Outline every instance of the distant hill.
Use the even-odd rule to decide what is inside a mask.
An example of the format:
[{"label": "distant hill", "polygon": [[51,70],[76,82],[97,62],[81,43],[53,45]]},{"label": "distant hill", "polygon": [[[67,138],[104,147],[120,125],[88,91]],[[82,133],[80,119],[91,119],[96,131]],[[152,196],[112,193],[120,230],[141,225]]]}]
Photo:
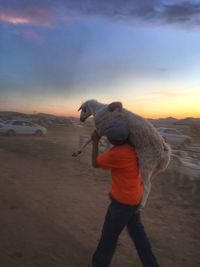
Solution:
[{"label": "distant hill", "polygon": [[51,125],[52,124],[59,124],[68,125],[72,124],[71,118],[63,116],[58,116],[51,114],[40,113],[34,114],[28,114],[12,111],[0,111],[0,120],[4,121],[8,120],[19,119],[23,119],[33,121],[38,123]]},{"label": "distant hill", "polygon": [[178,120],[175,124],[180,124],[178,125],[182,124],[187,125],[195,124],[198,123],[196,124],[200,123],[200,118],[195,118],[189,117],[187,118]]},{"label": "distant hill", "polygon": [[178,119],[171,117],[167,117],[167,118],[151,119],[147,119],[156,127],[169,127],[174,124],[178,121]]},{"label": "distant hill", "polygon": [[12,119],[16,117],[25,117],[29,115],[23,113],[10,111],[0,111],[0,118],[6,120],[4,119],[10,120],[8,119]]},{"label": "distant hill", "polygon": [[[59,116],[51,114],[41,113],[28,114],[12,111],[0,111],[0,120],[6,121],[4,120],[19,119],[26,119],[39,122],[41,123],[52,124],[52,123],[57,124],[65,124],[70,125],[68,124],[73,124],[75,125],[80,124],[79,118],[75,117]],[[167,127],[174,126],[174,127],[183,125],[188,126],[193,125],[200,124],[200,118],[194,118],[190,117],[182,119],[178,119],[173,117],[169,117],[165,118],[153,119],[149,118],[148,120],[156,127]],[[90,118],[82,125],[93,126],[93,118]]]}]

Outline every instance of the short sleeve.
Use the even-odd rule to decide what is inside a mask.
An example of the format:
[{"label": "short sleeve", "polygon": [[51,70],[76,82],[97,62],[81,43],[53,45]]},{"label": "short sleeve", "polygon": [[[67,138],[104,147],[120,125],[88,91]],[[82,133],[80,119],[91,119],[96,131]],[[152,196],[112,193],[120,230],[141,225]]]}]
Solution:
[{"label": "short sleeve", "polygon": [[97,159],[97,163],[100,168],[111,170],[110,169],[116,168],[118,167],[118,163],[116,162],[118,162],[116,153],[114,153],[114,150],[110,149],[110,150],[103,154],[98,156]]}]

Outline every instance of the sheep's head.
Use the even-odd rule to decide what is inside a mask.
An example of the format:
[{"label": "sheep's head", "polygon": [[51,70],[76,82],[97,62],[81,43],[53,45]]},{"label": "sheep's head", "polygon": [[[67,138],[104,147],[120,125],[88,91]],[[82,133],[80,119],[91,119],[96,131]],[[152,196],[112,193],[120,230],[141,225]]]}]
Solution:
[{"label": "sheep's head", "polygon": [[89,106],[87,102],[86,102],[82,104],[78,110],[79,111],[81,111],[80,116],[80,121],[83,122],[90,116],[93,114],[91,112]]}]

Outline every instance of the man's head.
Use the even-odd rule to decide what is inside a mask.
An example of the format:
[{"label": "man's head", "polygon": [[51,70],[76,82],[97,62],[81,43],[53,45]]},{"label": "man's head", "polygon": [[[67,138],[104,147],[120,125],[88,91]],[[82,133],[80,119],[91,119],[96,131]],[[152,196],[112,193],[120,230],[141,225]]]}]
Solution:
[{"label": "man's head", "polygon": [[129,130],[127,124],[123,120],[119,119],[116,119],[111,122],[107,123],[103,128],[100,134],[106,136],[111,144],[116,145],[121,145],[128,142],[129,132]]}]

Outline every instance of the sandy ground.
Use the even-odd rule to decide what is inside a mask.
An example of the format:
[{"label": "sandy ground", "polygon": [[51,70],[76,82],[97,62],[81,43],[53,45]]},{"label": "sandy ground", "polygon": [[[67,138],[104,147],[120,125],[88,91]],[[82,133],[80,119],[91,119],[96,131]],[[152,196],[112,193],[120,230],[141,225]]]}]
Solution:
[{"label": "sandy ground", "polygon": [[[107,193],[111,178],[107,172],[94,169],[90,166],[89,152],[90,148],[79,158],[75,159],[71,157],[72,148],[78,142],[73,134],[67,147],[64,137],[44,139],[46,141],[62,144],[67,150],[57,158],[55,150],[51,155],[37,156],[37,150],[34,155],[11,148],[15,144],[22,141],[25,146],[30,144],[29,137],[15,137],[8,143],[6,137],[1,137],[0,142],[0,233],[1,240],[0,245],[0,267],[7,267],[77,267],[86,266],[98,242],[105,214],[109,201]],[[195,267],[200,266],[200,256],[199,252],[200,242],[200,234],[199,197],[198,192],[192,192],[190,184],[186,182],[183,187],[170,178],[170,173],[166,172],[165,175],[155,178],[151,195],[147,206],[142,214],[143,222],[161,267]],[[133,245],[125,229],[120,237],[117,249],[112,262],[112,267],[140,267],[141,265]],[[35,138],[35,144],[39,141],[44,142],[39,138]]]}]

